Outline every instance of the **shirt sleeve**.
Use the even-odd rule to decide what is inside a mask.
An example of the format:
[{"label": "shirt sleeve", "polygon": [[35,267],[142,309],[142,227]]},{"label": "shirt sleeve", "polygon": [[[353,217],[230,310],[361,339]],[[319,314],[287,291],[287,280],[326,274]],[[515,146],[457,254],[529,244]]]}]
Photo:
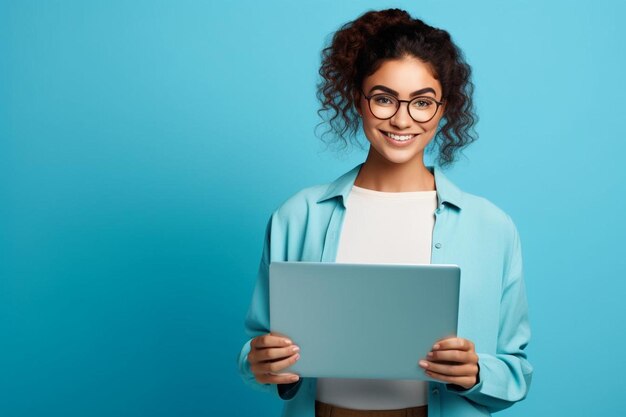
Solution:
[{"label": "shirt sleeve", "polygon": [[528,392],[532,377],[533,369],[527,358],[526,348],[530,339],[527,299],[523,275],[521,244],[518,232],[510,217],[508,217],[512,232],[511,247],[508,257],[508,267],[503,277],[497,345],[495,354],[490,354],[477,352],[479,359],[479,382],[473,387],[468,390],[458,390],[446,384],[447,389],[465,397],[469,400],[485,407],[492,413],[502,410],[525,398]]},{"label": "shirt sleeve", "polygon": [[245,383],[253,388],[253,389],[273,393],[282,399],[287,400],[293,398],[301,385],[302,377],[296,383],[290,384],[281,384],[259,383],[250,369],[250,365],[248,361],[248,354],[251,350],[250,343],[256,337],[270,332],[269,325],[269,270],[272,223],[275,215],[271,215],[266,227],[262,256],[260,262],[256,282],[251,301],[244,323],[245,332],[250,338],[244,345],[238,355],[237,361],[239,373]]}]

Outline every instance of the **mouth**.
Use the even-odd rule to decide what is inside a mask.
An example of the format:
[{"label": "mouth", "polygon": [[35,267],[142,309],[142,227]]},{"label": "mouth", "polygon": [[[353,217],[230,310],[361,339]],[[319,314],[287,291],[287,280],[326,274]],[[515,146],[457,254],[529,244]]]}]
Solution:
[{"label": "mouth", "polygon": [[393,133],[380,130],[386,137],[396,143],[403,143],[411,141],[413,139],[419,135],[420,134],[407,133],[409,134],[395,134]]}]

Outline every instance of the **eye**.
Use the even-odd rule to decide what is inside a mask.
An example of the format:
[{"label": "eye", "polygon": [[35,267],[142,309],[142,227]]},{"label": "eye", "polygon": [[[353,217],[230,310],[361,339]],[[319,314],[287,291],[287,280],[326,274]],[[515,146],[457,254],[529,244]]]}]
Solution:
[{"label": "eye", "polygon": [[393,96],[385,95],[376,95],[372,97],[374,104],[381,106],[392,106],[396,105],[396,101],[394,97]]},{"label": "eye", "polygon": [[435,101],[433,99],[426,97],[419,97],[412,102],[412,106],[418,109],[427,109],[435,105]]}]

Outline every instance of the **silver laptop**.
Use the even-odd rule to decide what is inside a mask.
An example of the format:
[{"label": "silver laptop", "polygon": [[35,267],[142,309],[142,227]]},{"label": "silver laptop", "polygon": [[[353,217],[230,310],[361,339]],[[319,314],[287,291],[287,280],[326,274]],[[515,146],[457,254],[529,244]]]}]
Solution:
[{"label": "silver laptop", "polygon": [[440,338],[456,336],[457,331],[460,278],[460,269],[457,265],[439,264],[368,264],[317,262],[271,262],[270,267],[270,331],[290,337],[300,348],[300,358],[295,364],[280,372],[292,372],[304,377],[403,379],[431,380],[417,364]]}]

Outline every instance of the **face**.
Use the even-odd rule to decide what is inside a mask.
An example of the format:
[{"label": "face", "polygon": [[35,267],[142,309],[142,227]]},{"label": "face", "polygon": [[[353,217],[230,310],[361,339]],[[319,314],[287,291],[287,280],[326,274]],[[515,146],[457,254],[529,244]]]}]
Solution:
[{"label": "face", "polygon": [[[386,120],[381,120],[375,117],[370,110],[367,99],[361,94],[358,101],[357,110],[362,118],[364,132],[370,144],[368,159],[382,159],[378,162],[389,162],[397,164],[413,163],[418,162],[423,165],[423,156],[424,150],[435,134],[440,120],[444,111],[444,105],[440,106],[432,119],[426,122],[417,122],[410,117],[408,110],[408,103],[402,102],[399,109],[394,116]],[[418,96],[424,96],[433,98],[438,101],[442,101],[442,88],[438,80],[434,78],[428,65],[413,57],[406,57],[401,59],[385,61],[376,72],[363,81],[362,89],[368,96],[379,93],[386,93],[392,95],[401,100],[410,100]],[[385,132],[397,134],[402,136],[411,135],[410,139],[403,141],[393,140]]]}]

